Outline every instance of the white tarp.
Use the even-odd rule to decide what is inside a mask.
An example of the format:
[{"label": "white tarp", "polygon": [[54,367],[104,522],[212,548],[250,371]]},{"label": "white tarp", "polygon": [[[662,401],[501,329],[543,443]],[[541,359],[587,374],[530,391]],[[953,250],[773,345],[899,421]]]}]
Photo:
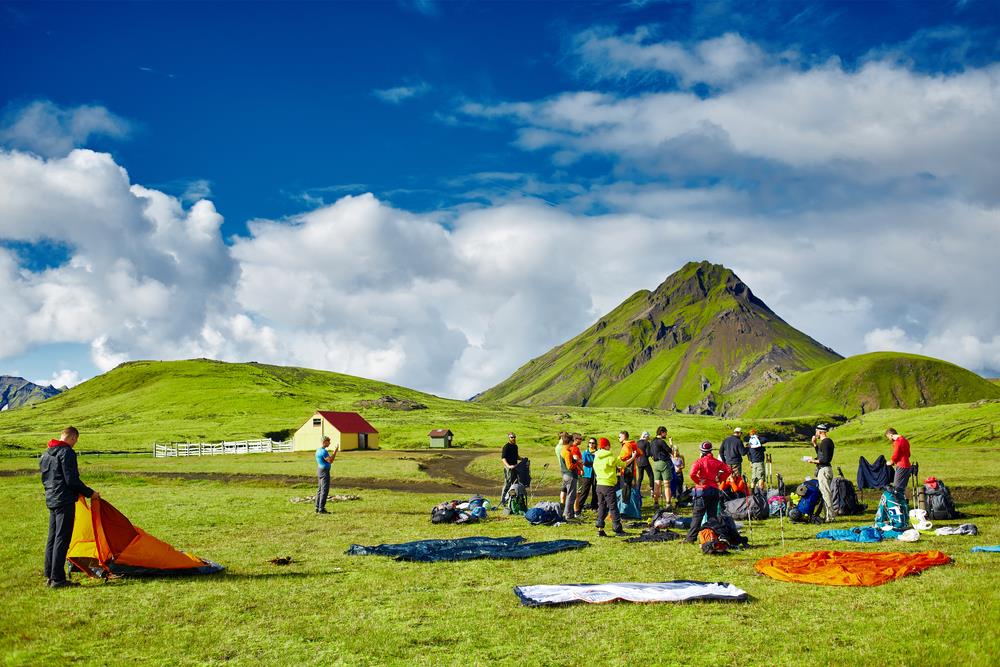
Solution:
[{"label": "white tarp", "polygon": [[573,602],[602,603],[624,601],[644,603],[661,602],[681,602],[703,600],[732,601],[745,601],[749,598],[747,593],[731,584],[721,582],[713,583],[682,580],[656,583],[629,582],[601,584],[580,584],[516,586],[514,591],[524,605],[529,606],[564,604]]}]

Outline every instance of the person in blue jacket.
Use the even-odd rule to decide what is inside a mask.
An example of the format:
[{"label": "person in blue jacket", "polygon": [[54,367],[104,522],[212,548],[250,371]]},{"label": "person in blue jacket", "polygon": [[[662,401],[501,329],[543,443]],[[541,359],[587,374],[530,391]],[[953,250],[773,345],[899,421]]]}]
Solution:
[{"label": "person in blue jacket", "polygon": [[[577,497],[575,503],[575,513],[579,514],[584,505],[593,510],[597,510],[597,487],[594,478],[593,466],[596,450],[597,452],[597,439],[592,437],[588,439],[588,446],[582,452],[583,473],[581,477],[580,485]],[[588,496],[591,497],[588,503]]]},{"label": "person in blue jacket", "polygon": [[316,451],[315,456],[317,464],[318,489],[316,499],[316,513],[321,514],[328,514],[326,507],[330,484],[330,471],[332,462],[335,458],[339,448],[330,448],[331,439],[327,436],[323,436],[321,445]]}]

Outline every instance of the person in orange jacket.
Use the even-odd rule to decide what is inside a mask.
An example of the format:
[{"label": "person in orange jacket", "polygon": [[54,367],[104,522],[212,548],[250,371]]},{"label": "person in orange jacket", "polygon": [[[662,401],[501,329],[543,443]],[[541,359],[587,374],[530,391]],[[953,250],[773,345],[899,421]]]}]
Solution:
[{"label": "person in orange jacket", "polygon": [[635,441],[630,440],[628,431],[623,430],[619,434],[619,441],[622,446],[619,456],[620,464],[620,487],[622,491],[622,498],[626,503],[631,497],[631,490],[637,473],[636,466],[636,461],[638,457],[638,449]]}]

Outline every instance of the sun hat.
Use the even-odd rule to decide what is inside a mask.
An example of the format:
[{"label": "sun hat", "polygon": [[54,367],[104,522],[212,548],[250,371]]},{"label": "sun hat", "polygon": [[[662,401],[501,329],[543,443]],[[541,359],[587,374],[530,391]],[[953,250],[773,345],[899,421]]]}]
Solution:
[{"label": "sun hat", "polygon": [[704,441],[700,447],[700,451],[703,453],[711,452],[713,447],[711,441]]}]

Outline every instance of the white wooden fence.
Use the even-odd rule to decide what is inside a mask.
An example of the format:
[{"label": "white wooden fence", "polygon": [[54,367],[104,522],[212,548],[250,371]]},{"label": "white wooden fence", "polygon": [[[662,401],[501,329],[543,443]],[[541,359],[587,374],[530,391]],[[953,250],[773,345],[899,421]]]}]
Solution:
[{"label": "white wooden fence", "polygon": [[153,444],[153,458],[189,456],[265,453],[293,451],[293,441],[276,442],[270,439],[261,439],[259,440],[227,441],[216,443],[187,443]]}]

